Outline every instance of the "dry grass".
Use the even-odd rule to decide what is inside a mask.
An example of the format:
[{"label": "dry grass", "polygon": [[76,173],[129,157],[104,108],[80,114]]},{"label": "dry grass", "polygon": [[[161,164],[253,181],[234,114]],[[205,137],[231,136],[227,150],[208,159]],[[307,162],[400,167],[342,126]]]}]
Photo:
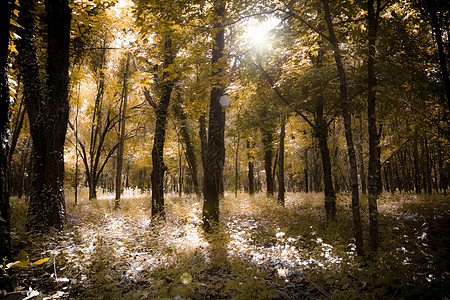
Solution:
[{"label": "dry grass", "polygon": [[[194,299],[267,299],[271,298],[288,299],[302,297],[372,297],[379,298],[397,296],[409,297],[428,294],[435,296],[448,291],[445,287],[448,282],[448,247],[439,242],[439,235],[446,234],[450,212],[449,197],[437,195],[421,197],[408,194],[383,194],[379,202],[381,232],[383,239],[382,250],[377,256],[361,261],[355,257],[348,195],[339,195],[337,220],[326,227],[322,194],[307,193],[287,194],[285,207],[278,207],[275,199],[261,194],[250,196],[246,194],[226,195],[220,206],[221,217],[220,226],[215,234],[205,235],[201,227],[201,215],[202,199],[192,196],[166,195],[166,223],[152,224],[150,216],[151,195],[128,189],[122,197],[120,211],[113,210],[113,195],[100,192],[96,201],[88,202],[86,190],[80,190],[78,206],[74,206],[72,194],[67,195],[67,223],[64,231],[40,238],[27,236],[24,229],[26,202],[18,199],[12,199],[14,251],[26,250],[33,261],[45,257],[52,258],[45,264],[14,271],[16,286],[29,288],[40,293],[64,298],[119,299],[171,299],[177,295]],[[363,196],[363,220],[367,223],[365,200]],[[379,280],[381,272],[386,280]]]}]

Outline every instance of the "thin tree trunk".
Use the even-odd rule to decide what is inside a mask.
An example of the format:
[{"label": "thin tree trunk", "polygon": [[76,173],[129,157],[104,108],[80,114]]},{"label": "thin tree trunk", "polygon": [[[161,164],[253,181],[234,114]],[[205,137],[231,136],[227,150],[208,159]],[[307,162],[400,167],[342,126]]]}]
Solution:
[{"label": "thin tree trunk", "polygon": [[225,155],[224,137],[225,123],[225,114],[219,101],[224,89],[223,76],[223,62],[221,62],[225,44],[225,31],[222,23],[225,16],[225,12],[226,0],[218,0],[214,2],[215,23],[214,27],[218,29],[215,35],[212,50],[211,64],[213,67],[212,77],[213,81],[210,97],[208,140],[205,156],[204,187],[203,223],[206,231],[210,230],[214,224],[218,224],[219,220],[219,210],[220,186],[223,181],[223,166]]},{"label": "thin tree trunk", "polygon": [[[164,175],[167,169],[163,159],[164,153],[165,136],[167,123],[168,108],[174,83],[167,71],[163,71],[161,81],[159,85],[160,93],[160,99],[155,110],[156,114],[156,122],[154,140],[152,152],[152,161],[153,167],[151,175],[152,189],[152,218],[156,217],[165,220],[164,195]],[[163,66],[163,70],[165,70],[174,62],[174,51],[171,38],[166,35],[163,42],[164,53]]]},{"label": "thin tree trunk", "polygon": [[359,121],[359,140],[357,145],[359,158],[360,164],[360,172],[361,186],[361,190],[363,194],[366,194],[367,190],[366,181],[366,176],[364,163],[363,148],[362,146],[363,142],[363,136],[362,123],[362,119],[360,116]]},{"label": "thin tree trunk", "polygon": [[[102,115],[102,111],[103,97],[105,90],[105,77],[106,55],[106,50],[107,32],[105,32],[103,39],[101,52],[100,57],[100,65],[98,66],[99,74],[99,79],[97,87],[97,94],[95,98],[94,106],[94,110],[92,114],[91,135],[89,150],[90,164],[89,169],[92,170],[96,169],[95,165],[95,161],[94,157],[96,157],[97,153],[102,146],[98,144],[98,140],[103,124]],[[90,201],[94,198],[89,198]],[[92,173],[95,174],[95,172]]]},{"label": "thin tree trunk", "polygon": [[413,153],[414,173],[414,179],[415,189],[417,194],[421,194],[422,190],[421,191],[420,176],[420,165],[419,163],[417,142],[416,139],[413,142]]},{"label": "thin tree trunk", "polygon": [[[99,140],[100,133],[102,130],[103,125],[102,114],[102,108],[104,92],[105,78],[106,54],[107,32],[105,32],[102,44],[102,47],[100,57],[100,65],[98,66],[99,72],[99,79],[97,88],[97,92],[94,104],[94,109],[92,117],[89,154],[90,163],[88,167],[91,172],[91,176],[96,176],[96,171],[98,164],[97,158],[99,157],[103,144],[100,137]],[[89,193],[89,200],[96,199],[96,191],[94,191]],[[91,196],[95,196],[95,198],[91,198]]]},{"label": "thin tree trunk", "polygon": [[129,68],[130,64],[130,52],[128,52],[127,57],[126,68],[124,76],[123,91],[123,97],[121,109],[122,109],[121,113],[121,117],[119,129],[120,135],[119,137],[117,159],[116,180],[115,203],[115,209],[118,209],[120,205],[120,198],[122,191],[122,175],[123,163],[124,147],[125,139],[126,123],[127,111],[128,89]]},{"label": "thin tree trunk", "polygon": [[438,152],[439,160],[438,165],[440,177],[439,183],[440,189],[442,189],[444,194],[448,193],[447,192],[447,189],[446,174],[444,170],[443,159],[442,149],[441,142],[438,141]]},{"label": "thin tree trunk", "polygon": [[262,133],[263,137],[264,159],[265,170],[266,180],[266,189],[267,195],[272,196],[274,192],[273,188],[274,184],[272,174],[272,169],[273,151],[272,146],[273,140],[273,136],[272,129],[265,128],[261,128]]},{"label": "thin tree trunk", "polygon": [[360,213],[358,183],[356,157],[353,140],[353,136],[351,122],[351,116],[349,104],[348,87],[345,71],[341,56],[338,42],[336,38],[329,8],[329,0],[322,0],[324,8],[325,17],[327,25],[331,43],[333,47],[333,52],[339,77],[340,87],[340,102],[344,121],[345,133],[347,144],[350,168],[350,176],[352,195],[352,211],[353,215],[354,231],[356,243],[357,255],[364,255],[362,232],[362,227]]},{"label": "thin tree trunk", "polygon": [[[239,187],[239,154],[240,138],[240,134],[238,130],[237,135],[236,147],[235,156],[235,198],[237,198]],[[238,114],[238,118],[239,120],[239,116]]]},{"label": "thin tree trunk", "polygon": [[[8,82],[8,55],[10,19],[12,4],[11,0],[3,0],[0,4],[0,140],[2,144],[0,148],[0,235],[0,258],[4,258],[11,259],[10,214],[9,191],[8,183],[9,163],[8,158],[9,144],[5,141],[9,141],[9,110],[10,98]],[[9,284],[0,279],[0,286],[7,287]]]},{"label": "thin tree trunk", "polygon": [[[75,177],[74,182],[75,188],[74,193],[74,197],[75,207],[78,203],[78,160],[79,156],[78,151],[78,121],[79,107],[78,102],[76,106],[75,126],[75,152],[76,156],[75,165]],[[80,95],[80,87],[79,85],[78,98]]]},{"label": "thin tree trunk", "polygon": [[[206,156],[206,150],[208,141],[207,140],[206,119],[206,113],[202,113],[200,117],[199,118],[199,134],[201,150],[201,159],[203,171],[203,173],[206,169],[206,159],[205,154]],[[203,181],[203,184],[202,191],[204,195],[204,179]]]},{"label": "thin tree trunk", "polygon": [[252,141],[249,139],[247,139],[247,148],[248,168],[248,174],[249,190],[249,194],[252,195],[253,195],[255,191],[254,176],[254,161],[253,148]]},{"label": "thin tree trunk", "polygon": [[182,188],[183,184],[182,163],[182,154],[181,147],[181,143],[178,139],[178,147],[179,169],[179,181],[178,190],[178,194],[181,199],[182,196]]},{"label": "thin tree trunk", "polygon": [[430,156],[428,146],[428,140],[426,137],[426,133],[423,139],[423,154],[425,157],[425,163],[424,170],[425,170],[424,174],[425,180],[427,184],[427,193],[430,194],[432,193],[432,187],[433,189],[432,182],[431,168],[430,161]]},{"label": "thin tree trunk", "polygon": [[322,161],[322,165],[324,181],[324,188],[325,206],[327,221],[334,221],[336,216],[336,196],[332,180],[331,158],[328,146],[328,125],[326,121],[323,117],[323,99],[321,95],[317,97],[316,111],[316,115],[315,126],[314,131],[319,143],[319,148],[321,153]]},{"label": "thin tree trunk", "polygon": [[187,125],[187,118],[186,114],[180,104],[178,102],[173,105],[175,114],[180,123],[180,128],[181,138],[186,148],[185,152],[185,156],[188,164],[189,170],[194,188],[194,191],[198,196],[200,193],[198,178],[198,169],[197,160],[195,154],[194,146],[193,146]]},{"label": "thin tree trunk", "polygon": [[390,184],[390,180],[389,176],[388,167],[386,166],[382,169],[384,169],[385,187],[385,190],[388,192],[390,192],[391,188]]},{"label": "thin tree trunk", "polygon": [[[381,175],[380,152],[380,137],[377,129],[376,120],[376,93],[377,81],[375,71],[376,42],[380,7],[380,0],[368,0],[368,49],[368,124],[369,146],[369,166],[368,187],[369,195],[368,199],[369,205],[369,243],[372,251],[377,251],[379,241],[378,232],[378,218],[377,201],[381,192]],[[376,8],[374,8],[374,1],[376,1]]]},{"label": "thin tree trunk", "polygon": [[21,129],[22,129],[26,111],[24,107],[23,106],[23,96],[22,98],[19,107],[19,111],[18,111],[16,119],[14,123],[15,124],[14,129],[12,133],[11,142],[8,153],[8,164],[12,163],[12,158],[14,154],[17,143],[20,135]]},{"label": "thin tree trunk", "polygon": [[281,121],[281,125],[279,141],[279,148],[278,171],[278,204],[282,206],[286,205],[285,204],[285,181],[284,176],[285,178],[284,169],[285,142],[286,120],[286,116],[282,114]]}]

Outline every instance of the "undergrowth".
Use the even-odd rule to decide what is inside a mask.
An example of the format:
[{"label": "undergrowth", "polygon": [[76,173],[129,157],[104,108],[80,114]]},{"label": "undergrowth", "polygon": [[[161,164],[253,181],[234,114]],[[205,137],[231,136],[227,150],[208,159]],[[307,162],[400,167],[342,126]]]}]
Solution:
[{"label": "undergrowth", "polygon": [[[323,207],[323,195],[312,193],[287,194],[286,207],[276,206],[276,199],[262,194],[251,196],[247,194],[226,195],[220,205],[221,219],[215,233],[205,234],[201,226],[201,199],[193,196],[166,195],[167,219],[165,223],[152,223],[150,216],[151,195],[127,190],[116,212],[112,195],[100,193],[99,199],[89,202],[81,191],[79,204],[75,207],[69,195],[67,206],[67,223],[63,232],[38,237],[27,234],[24,227],[27,205],[26,200],[12,199],[12,233],[14,254],[27,253],[30,262],[19,268],[4,268],[3,272],[14,283],[15,293],[37,298],[114,299],[173,299],[178,296],[188,299],[302,299],[325,298],[345,299],[358,298],[368,299],[397,298],[441,298],[450,295],[449,280],[449,235],[450,205],[448,197],[442,195],[420,196],[408,194],[383,194],[379,201],[381,246],[379,251],[361,258],[356,256],[353,240],[350,204],[350,196],[343,194],[338,196],[338,214],[335,222],[327,225]],[[362,209],[363,223],[367,225],[367,200],[362,196]]]}]

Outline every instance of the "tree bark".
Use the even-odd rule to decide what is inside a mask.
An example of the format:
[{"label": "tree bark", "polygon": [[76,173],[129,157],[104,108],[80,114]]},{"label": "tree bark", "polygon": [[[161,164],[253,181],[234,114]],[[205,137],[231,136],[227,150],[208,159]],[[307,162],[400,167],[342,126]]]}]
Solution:
[{"label": "tree bark", "polygon": [[[79,157],[78,148],[78,124],[79,106],[77,102],[76,107],[75,126],[75,151],[76,157],[75,162],[74,191],[74,201],[75,207],[78,203],[78,161]],[[80,96],[78,91],[78,97]]]},{"label": "tree bark", "polygon": [[285,181],[284,176],[285,178],[284,169],[284,161],[285,147],[284,143],[285,143],[286,120],[286,116],[284,114],[281,118],[281,125],[279,141],[279,148],[278,171],[278,204],[282,206],[286,205],[285,204]]},{"label": "tree bark", "polygon": [[323,99],[321,95],[318,95],[316,101],[317,99],[316,109],[316,117],[314,131],[319,143],[319,148],[321,153],[324,184],[325,212],[326,210],[327,221],[334,221],[336,216],[336,196],[332,180],[332,176],[331,159],[329,150],[328,145],[328,125],[326,121],[323,116]]},{"label": "tree bark", "polygon": [[212,48],[212,55],[211,59],[213,84],[210,95],[209,122],[208,127],[208,140],[205,154],[204,189],[203,222],[205,230],[210,230],[213,224],[219,223],[219,209],[220,187],[223,177],[223,166],[225,155],[224,137],[225,123],[225,114],[219,101],[224,89],[222,60],[225,42],[225,31],[222,25],[225,14],[225,10],[226,0],[216,0],[214,3],[215,25],[216,31]]},{"label": "tree bark", "polygon": [[[376,251],[378,247],[378,218],[377,201],[381,192],[381,174],[380,151],[380,137],[377,129],[376,120],[376,92],[377,82],[375,70],[376,42],[379,17],[380,7],[380,0],[368,0],[368,56],[368,124],[369,146],[368,190],[369,192],[368,198],[369,206],[369,243],[372,251]],[[376,8],[374,8],[374,1],[376,1]]]},{"label": "tree bark", "polygon": [[359,196],[356,157],[353,140],[353,136],[351,122],[351,116],[349,104],[348,87],[344,66],[342,60],[338,42],[335,34],[330,12],[329,7],[329,0],[322,0],[327,25],[328,29],[330,42],[333,47],[333,52],[338,72],[340,87],[340,101],[344,122],[345,132],[350,168],[350,176],[352,195],[352,207],[354,231],[356,244],[357,254],[362,255],[364,254],[362,232],[362,227],[360,213]]},{"label": "tree bark", "polygon": [[[237,135],[237,137],[235,155],[235,197],[236,199],[238,195],[239,185],[239,163],[240,139],[240,134],[238,130]],[[238,116],[238,121],[239,119],[239,114]]]},{"label": "tree bark", "polygon": [[[8,55],[10,19],[12,4],[11,0],[5,0],[0,2],[0,144],[0,206],[0,259],[5,257],[11,261],[11,247],[10,224],[10,214],[9,191],[8,183],[9,167],[8,155],[9,149],[9,110],[10,98],[8,82]],[[7,282],[3,282],[0,276],[0,285],[7,287]]]},{"label": "tree bark", "polygon": [[201,146],[201,157],[202,167],[204,171],[205,169],[206,159],[205,157],[207,145],[207,139],[206,120],[206,113],[202,113],[200,117],[199,118],[199,135]]},{"label": "tree bark", "polygon": [[273,149],[273,134],[272,129],[263,127],[261,129],[263,137],[262,142],[263,140],[264,156],[264,160],[266,180],[266,189],[267,195],[272,196],[274,193],[274,183],[272,175],[272,171]]},{"label": "tree bark", "polygon": [[119,130],[120,134],[118,144],[117,162],[116,179],[115,204],[115,209],[118,209],[120,205],[120,199],[123,188],[122,185],[122,178],[123,160],[125,139],[126,123],[127,112],[128,90],[129,67],[130,65],[130,52],[128,52],[127,57],[125,75],[124,73],[123,94],[123,98],[121,108],[121,116]]},{"label": "tree bark", "polygon": [[358,153],[360,164],[360,172],[361,190],[363,194],[367,194],[366,177],[364,162],[363,147],[362,148],[363,142],[363,134],[362,123],[362,119],[360,116],[359,121],[359,140],[357,145]]},{"label": "tree bark", "polygon": [[97,86],[97,92],[94,104],[94,110],[92,115],[92,119],[89,150],[89,165],[86,165],[86,174],[90,183],[89,186],[89,200],[96,199],[97,195],[96,190],[98,179],[90,178],[88,172],[90,169],[90,175],[95,177],[96,176],[101,150],[103,147],[104,136],[100,135],[101,132],[105,133],[108,124],[107,123],[103,129],[102,110],[103,98],[104,94],[105,76],[106,54],[107,32],[104,35],[100,57],[100,63],[97,68],[99,71],[99,78]]},{"label": "tree bark", "polygon": [[416,194],[421,194],[422,192],[422,190],[420,180],[420,170],[419,157],[417,143],[416,139],[414,139],[413,144],[413,151],[414,175],[414,182]]},{"label": "tree bark", "polygon": [[251,139],[249,139],[251,138],[247,139],[247,148],[248,168],[248,174],[249,190],[249,194],[252,195],[255,193],[254,174],[254,162],[253,145]]},{"label": "tree bark", "polygon": [[43,89],[38,77],[39,72],[34,42],[35,26],[34,22],[35,14],[35,1],[23,0],[19,2],[21,9],[19,17],[22,26],[21,35],[21,40],[18,44],[20,59],[20,67],[24,85],[24,96],[30,123],[30,130],[33,141],[32,154],[32,186],[27,225],[28,230],[47,232],[49,227],[62,228],[65,214],[64,181],[64,145],[69,113],[68,89],[69,77],[69,52],[71,12],[67,0],[50,0],[46,2],[47,42],[47,57],[45,89]]},{"label": "tree bark", "polygon": [[164,70],[161,77],[158,88],[159,88],[160,99],[155,109],[156,117],[155,132],[152,153],[152,160],[153,168],[151,173],[152,191],[152,218],[159,218],[165,220],[164,194],[164,175],[167,169],[163,159],[164,155],[165,134],[166,132],[168,108],[174,84],[173,80],[170,75],[166,70],[174,62],[174,49],[171,37],[168,35],[163,38],[163,64],[162,69]]},{"label": "tree bark", "polygon": [[197,159],[196,159],[194,147],[192,143],[191,137],[189,133],[186,114],[181,106],[179,102],[178,102],[173,105],[175,114],[180,124],[181,139],[185,146],[185,154],[186,160],[188,164],[190,175],[191,176],[194,189],[194,192],[198,195],[200,195],[200,191],[198,179],[198,170]]},{"label": "tree bark", "polygon": [[431,24],[436,40],[439,63],[444,84],[445,92],[447,100],[447,110],[450,115],[450,79],[447,65],[448,59],[444,49],[444,44],[441,29],[442,25],[438,17],[437,11],[439,7],[439,1],[433,0],[424,1],[425,5],[424,5],[428,12]]},{"label": "tree bark", "polygon": [[425,160],[423,169],[424,171],[424,176],[427,186],[426,190],[428,194],[431,194],[432,192],[433,185],[432,181],[431,168],[430,157],[428,144],[428,140],[425,133],[423,140],[423,155]]}]

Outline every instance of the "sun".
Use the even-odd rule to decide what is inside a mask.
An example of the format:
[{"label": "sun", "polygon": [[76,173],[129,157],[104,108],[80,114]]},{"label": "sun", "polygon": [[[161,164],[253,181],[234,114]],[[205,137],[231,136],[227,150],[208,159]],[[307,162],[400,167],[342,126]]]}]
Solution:
[{"label": "sun", "polygon": [[277,18],[272,17],[262,21],[254,20],[250,20],[244,24],[243,23],[244,28],[242,36],[244,43],[251,47],[261,47],[270,44],[270,31],[276,27],[281,21]]}]

